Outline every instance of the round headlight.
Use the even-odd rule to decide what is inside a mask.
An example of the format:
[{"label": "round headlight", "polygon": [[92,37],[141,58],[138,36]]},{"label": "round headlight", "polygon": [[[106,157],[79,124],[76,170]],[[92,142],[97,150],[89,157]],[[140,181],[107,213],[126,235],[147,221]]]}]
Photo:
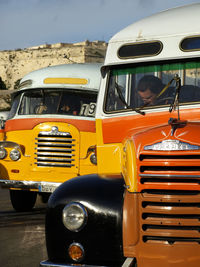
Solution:
[{"label": "round headlight", "polygon": [[72,202],[65,206],[65,207],[63,210],[62,218],[63,222],[63,223],[68,230],[76,232],[81,230],[84,226],[86,224],[87,218],[87,212],[85,208],[82,204],[76,202]]},{"label": "round headlight", "polygon": [[4,159],[7,155],[7,152],[5,148],[0,148],[0,159]]},{"label": "round headlight", "polygon": [[92,164],[97,165],[97,158],[95,154],[91,154],[90,159],[91,163],[94,163]]},{"label": "round headlight", "polygon": [[10,158],[11,160],[16,161],[20,159],[21,155],[20,151],[16,149],[14,149],[10,151]]}]

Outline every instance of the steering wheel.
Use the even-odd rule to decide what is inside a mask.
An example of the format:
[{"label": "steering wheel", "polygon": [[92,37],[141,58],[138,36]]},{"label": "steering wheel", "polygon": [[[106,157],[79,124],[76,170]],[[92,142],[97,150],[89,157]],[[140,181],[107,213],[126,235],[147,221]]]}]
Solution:
[{"label": "steering wheel", "polygon": [[174,99],[174,97],[163,97],[165,98],[161,98],[156,100],[156,104],[160,104],[158,103],[163,102],[163,106],[165,104],[171,104]]}]

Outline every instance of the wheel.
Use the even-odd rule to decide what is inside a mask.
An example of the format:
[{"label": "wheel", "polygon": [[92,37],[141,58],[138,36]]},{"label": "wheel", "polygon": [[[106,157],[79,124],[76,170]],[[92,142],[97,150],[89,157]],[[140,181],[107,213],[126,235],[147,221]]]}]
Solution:
[{"label": "wheel", "polygon": [[17,211],[22,212],[27,211],[31,211],[35,204],[37,196],[37,192],[28,191],[18,190],[10,190],[10,198],[13,208]]}]

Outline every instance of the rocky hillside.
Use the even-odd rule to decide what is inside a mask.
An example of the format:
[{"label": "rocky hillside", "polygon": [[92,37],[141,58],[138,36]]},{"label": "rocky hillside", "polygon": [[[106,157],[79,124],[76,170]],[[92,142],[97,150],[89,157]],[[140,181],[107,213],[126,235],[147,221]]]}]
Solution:
[{"label": "rocky hillside", "polygon": [[49,45],[49,44],[42,45],[25,49],[23,49],[0,51],[0,77],[5,86],[9,91],[7,92],[0,90],[0,110],[5,110],[9,109],[10,105],[10,91],[16,89],[18,82],[23,76],[32,71],[41,68],[53,65],[73,63],[98,62],[103,62],[105,55],[107,47],[107,43],[100,41],[88,42],[90,41],[83,41],[85,42],[70,44],[63,43],[53,44]]}]

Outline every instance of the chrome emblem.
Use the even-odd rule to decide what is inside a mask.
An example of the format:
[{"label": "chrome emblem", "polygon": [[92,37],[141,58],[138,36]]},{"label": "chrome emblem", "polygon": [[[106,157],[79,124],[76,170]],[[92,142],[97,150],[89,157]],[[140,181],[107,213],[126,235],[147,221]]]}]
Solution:
[{"label": "chrome emblem", "polygon": [[52,130],[53,133],[55,133],[59,131],[57,126],[53,126],[51,130]]},{"label": "chrome emblem", "polygon": [[145,146],[144,149],[145,150],[149,150],[166,151],[175,151],[192,150],[200,150],[200,146],[196,145],[194,145],[184,142],[177,140],[167,139],[169,140],[164,140],[160,142],[150,145]]},{"label": "chrome emblem", "polygon": [[67,136],[65,137],[71,136],[69,132],[63,132],[59,131],[58,127],[56,126],[52,126],[51,131],[43,131],[39,133],[40,135],[53,136]]}]

